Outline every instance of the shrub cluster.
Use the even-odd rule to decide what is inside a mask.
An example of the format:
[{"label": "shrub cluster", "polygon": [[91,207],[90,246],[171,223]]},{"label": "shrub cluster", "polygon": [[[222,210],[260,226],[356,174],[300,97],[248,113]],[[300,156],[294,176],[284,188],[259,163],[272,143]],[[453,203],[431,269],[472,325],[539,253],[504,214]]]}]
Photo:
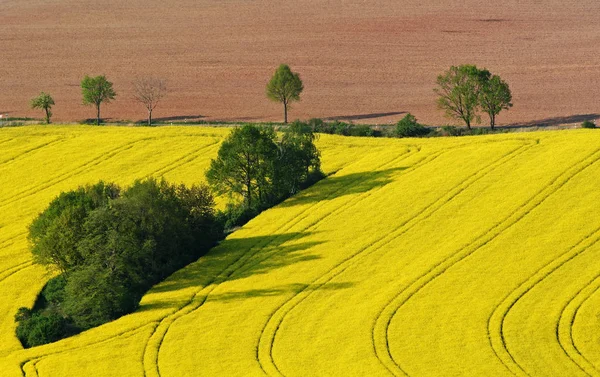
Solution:
[{"label": "shrub cluster", "polygon": [[587,120],[581,124],[582,129],[583,128],[596,128],[596,126],[594,122]]},{"label": "shrub cluster", "polygon": [[420,137],[425,136],[431,133],[430,129],[418,123],[415,118],[412,114],[408,113],[404,118],[397,123],[395,131],[395,135],[398,137]]},{"label": "shrub cluster", "polygon": [[318,133],[333,134],[347,136],[359,136],[364,137],[375,136],[382,136],[381,132],[372,128],[371,126],[365,125],[357,125],[338,121],[326,122],[321,119],[313,118],[305,123],[298,121],[295,122],[303,125],[311,129],[312,132]]},{"label": "shrub cluster", "polygon": [[125,191],[113,184],[99,183],[62,194],[50,203],[49,207],[34,220],[29,229],[29,237],[36,262],[55,268],[62,273],[47,284],[33,310],[21,307],[16,318],[18,322],[17,335],[26,347],[47,343],[113,320],[136,309],[143,294],[151,287],[182,267],[195,260],[222,238],[223,230],[217,219],[212,194],[207,186],[184,187],[149,179],[136,182]]}]

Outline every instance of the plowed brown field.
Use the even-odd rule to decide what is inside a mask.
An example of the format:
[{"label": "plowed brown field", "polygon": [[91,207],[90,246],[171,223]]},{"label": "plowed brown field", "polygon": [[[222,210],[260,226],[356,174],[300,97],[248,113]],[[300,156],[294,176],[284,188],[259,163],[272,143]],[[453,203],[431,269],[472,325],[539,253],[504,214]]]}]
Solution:
[{"label": "plowed brown field", "polygon": [[105,74],[114,82],[118,96],[115,102],[102,108],[104,117],[123,120],[144,119],[144,108],[133,101],[131,80],[136,76],[151,74],[167,77],[171,93],[155,111],[157,118],[200,118],[208,120],[281,120],[281,107],[265,99],[264,86],[277,65],[284,62],[300,73],[306,88],[301,101],[291,111],[290,118],[333,117],[357,122],[384,123],[395,121],[409,111],[426,123],[449,123],[435,105],[434,87],[436,75],[453,64],[472,63],[488,68],[508,81],[514,93],[514,109],[500,116],[500,124],[545,120],[553,125],[597,118],[600,110],[600,2],[593,0],[482,1],[382,0],[303,0],[299,1],[119,0],[0,0],[0,112],[16,116],[42,116],[28,109],[28,100],[42,90],[52,93],[56,101],[55,121],[79,120],[94,117],[94,110],[81,105],[79,82],[84,74]]}]

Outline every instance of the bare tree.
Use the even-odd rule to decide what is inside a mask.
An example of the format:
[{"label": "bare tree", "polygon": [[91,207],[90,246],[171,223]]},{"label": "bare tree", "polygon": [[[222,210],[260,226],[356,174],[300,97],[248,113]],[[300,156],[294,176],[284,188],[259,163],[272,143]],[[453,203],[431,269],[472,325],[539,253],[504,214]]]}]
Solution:
[{"label": "bare tree", "polygon": [[154,77],[143,77],[137,79],[133,82],[134,88],[134,96],[136,100],[144,105],[148,112],[148,125],[152,126],[152,112],[159,102],[165,95],[167,91],[165,79]]}]

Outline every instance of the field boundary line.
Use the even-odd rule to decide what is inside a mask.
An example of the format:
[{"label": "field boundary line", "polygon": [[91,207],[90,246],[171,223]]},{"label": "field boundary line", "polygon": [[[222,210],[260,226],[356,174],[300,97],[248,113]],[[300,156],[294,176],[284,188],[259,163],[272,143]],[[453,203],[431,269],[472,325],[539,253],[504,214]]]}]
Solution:
[{"label": "field boundary line", "polygon": [[[465,247],[433,266],[430,270],[403,289],[382,309],[373,326],[373,344],[378,348],[376,352],[381,363],[385,365],[392,374],[399,375],[409,375],[394,358],[391,352],[389,344],[389,329],[392,319],[403,306],[416,294],[452,267],[465,259],[492,241],[505,231],[519,222],[548,198],[559,190],[575,176],[600,159],[600,149],[592,153],[570,167],[553,179],[551,183],[540,190],[513,211],[501,221],[493,226]],[[505,362],[502,358],[497,357],[510,372],[517,374]]]}]

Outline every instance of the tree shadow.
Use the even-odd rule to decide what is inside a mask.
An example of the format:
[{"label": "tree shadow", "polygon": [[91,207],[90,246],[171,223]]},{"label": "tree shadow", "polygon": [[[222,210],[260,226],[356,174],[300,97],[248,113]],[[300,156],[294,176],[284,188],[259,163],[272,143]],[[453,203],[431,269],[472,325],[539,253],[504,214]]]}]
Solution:
[{"label": "tree shadow", "polygon": [[588,114],[582,114],[560,117],[554,117],[537,120],[528,122],[516,123],[500,126],[503,128],[524,128],[545,127],[549,127],[556,126],[564,124],[581,123],[585,121],[591,121],[596,120],[600,118],[600,114],[594,113]]},{"label": "tree shadow", "polygon": [[333,175],[322,180],[308,189],[304,190],[300,193],[289,198],[278,206],[289,207],[297,205],[302,205],[335,198],[346,195],[350,195],[364,193],[373,189],[387,185],[393,181],[392,176],[395,173],[406,169],[409,167],[398,167],[375,171],[367,171],[339,176]]},{"label": "tree shadow", "polygon": [[383,112],[379,113],[357,114],[353,115],[333,116],[323,118],[323,120],[328,121],[333,121],[337,120],[344,121],[352,121],[357,120],[372,119],[391,116],[405,114],[407,113],[404,110],[399,112]]},{"label": "tree shadow", "polygon": [[[242,238],[230,238],[223,241],[203,256],[199,260],[176,272],[167,279],[150,290],[147,294],[165,294],[163,299],[159,296],[141,305],[137,311],[147,311],[157,309],[174,308],[177,304],[168,293],[193,287],[200,288],[215,283],[242,279],[261,274],[265,274],[273,270],[322,258],[310,250],[323,242],[301,240],[314,233],[306,232],[290,232],[281,234]],[[281,295],[306,289],[308,285],[301,283],[295,283],[258,289],[252,288],[245,290],[211,295],[211,299],[228,301],[245,299],[255,297],[265,297]],[[350,283],[327,284],[318,289],[342,289],[350,287]],[[244,264],[238,262],[243,258],[247,258]]]}]

